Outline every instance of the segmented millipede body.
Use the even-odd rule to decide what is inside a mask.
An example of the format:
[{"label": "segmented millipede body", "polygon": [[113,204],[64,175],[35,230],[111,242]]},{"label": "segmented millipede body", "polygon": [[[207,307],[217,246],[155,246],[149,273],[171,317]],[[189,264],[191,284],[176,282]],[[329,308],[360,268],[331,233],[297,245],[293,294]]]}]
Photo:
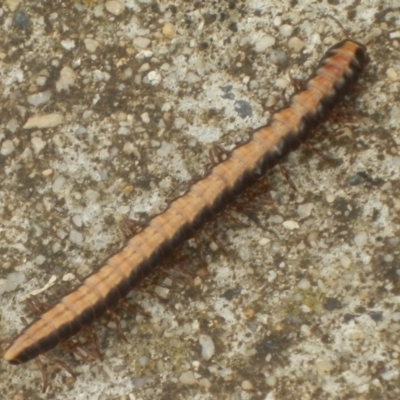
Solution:
[{"label": "segmented millipede body", "polygon": [[122,249],[106,260],[99,270],[88,276],[78,288],[64,297],[53,307],[27,326],[5,352],[4,359],[12,364],[19,364],[28,361],[53,348],[59,343],[69,338],[101,316],[109,309],[115,307],[119,301],[147,275],[159,265],[164,257],[172,252],[226,206],[229,201],[242,192],[268,170],[273,167],[308,138],[316,125],[324,120],[330,110],[342,97],[368,64],[369,59],[364,45],[347,39],[331,47],[324,56],[314,74],[308,82],[305,89],[293,95],[289,106],[275,113],[267,125],[255,130],[248,141],[234,148],[227,159],[214,166],[206,176],[193,184],[185,194],[172,201],[166,210],[152,218],[143,230],[132,237]]}]

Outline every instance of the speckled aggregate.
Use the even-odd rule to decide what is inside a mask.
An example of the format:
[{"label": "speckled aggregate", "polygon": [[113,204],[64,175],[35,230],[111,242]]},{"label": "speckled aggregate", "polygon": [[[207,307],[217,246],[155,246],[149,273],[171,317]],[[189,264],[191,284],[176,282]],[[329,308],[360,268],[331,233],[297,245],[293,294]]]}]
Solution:
[{"label": "speckled aggregate", "polygon": [[[157,212],[206,165],[210,141],[228,146],[247,137],[245,132],[264,124],[273,109],[282,106],[282,87],[291,90],[289,76],[306,77],[325,50],[344,36],[334,21],[322,17],[327,13],[337,17],[354,38],[365,43],[384,32],[399,30],[397,13],[374,1],[360,2],[355,8],[347,1],[335,6],[314,1],[292,7],[283,2],[254,1],[203,5],[199,2],[158,2],[158,8],[146,1],[84,1],[33,7],[20,3],[23,19],[7,1],[0,10],[0,29],[4,40],[0,52],[0,79],[2,102],[0,141],[1,184],[0,197],[0,335],[8,336],[21,328],[20,316],[26,315],[18,300],[24,295],[45,285],[52,275],[87,274],[123,241],[116,224],[123,217]],[[8,399],[22,391],[26,398],[175,398],[210,399],[363,398],[399,398],[399,367],[399,264],[400,208],[398,147],[400,143],[398,102],[399,40],[392,33],[368,44],[372,62],[352,105],[351,118],[332,118],[329,131],[343,130],[342,136],[326,138],[322,151],[341,162],[333,169],[316,156],[301,152],[290,157],[286,165],[299,190],[295,194],[278,174],[270,178],[275,206],[258,212],[261,225],[239,228],[221,220],[217,233],[233,257],[210,251],[207,255],[209,274],[195,277],[190,288],[170,294],[166,304],[146,295],[136,295],[138,302],[152,317],[123,317],[122,322],[130,343],[122,343],[113,327],[99,330],[105,361],[78,365],[79,380],[73,382],[65,371],[57,372],[50,392],[40,395],[41,379],[35,363],[20,369],[0,363],[1,395]],[[209,335],[216,349],[209,361],[202,357],[201,335]],[[46,117],[28,129],[23,127],[34,117],[57,115],[53,123]],[[52,94],[42,105],[29,102],[39,93]],[[243,117],[237,104],[250,104],[252,113]],[[64,283],[58,283],[47,294],[53,300]],[[64,67],[77,74],[60,81]],[[166,22],[173,24],[175,33],[163,33]],[[358,185],[349,185],[347,178],[361,176]],[[233,297],[220,296],[232,289]]]}]

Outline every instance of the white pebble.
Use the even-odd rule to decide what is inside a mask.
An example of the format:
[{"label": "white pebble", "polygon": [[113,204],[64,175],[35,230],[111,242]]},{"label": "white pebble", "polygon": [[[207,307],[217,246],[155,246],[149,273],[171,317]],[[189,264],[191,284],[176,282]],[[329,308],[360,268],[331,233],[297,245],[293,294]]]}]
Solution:
[{"label": "white pebble", "polygon": [[196,383],[196,379],[194,374],[192,371],[189,371],[182,373],[180,377],[179,376],[179,381],[183,384],[188,385],[192,385]]},{"label": "white pebble", "polygon": [[86,48],[89,52],[94,53],[97,49],[99,45],[99,44],[96,40],[89,38],[88,38],[84,40],[84,43]]},{"label": "white pebble", "polygon": [[64,185],[66,180],[63,176],[58,176],[53,183],[52,188],[52,189],[54,193],[59,193]]},{"label": "white pebble", "polygon": [[305,278],[304,278],[302,279],[301,279],[297,285],[298,288],[302,290],[309,290],[311,286],[310,282]]},{"label": "white pebble", "polygon": [[148,47],[150,44],[150,39],[143,37],[137,37],[133,39],[133,44],[138,47],[143,49]]},{"label": "white pebble", "polygon": [[243,381],[241,386],[243,390],[247,391],[251,391],[253,389],[253,385],[252,384],[249,380],[245,380]]},{"label": "white pebble", "polygon": [[150,118],[148,113],[146,112],[142,114],[141,115],[141,120],[146,124],[148,124],[150,122]]},{"label": "white pebble", "polygon": [[125,8],[125,5],[123,1],[113,0],[108,0],[110,1],[106,1],[105,6],[107,11],[112,14],[117,16],[120,15],[121,15]]},{"label": "white pebble", "polygon": [[101,194],[97,191],[91,189],[87,189],[84,194],[85,198],[88,202],[95,202],[99,199],[100,195]]},{"label": "white pebble", "polygon": [[386,70],[386,74],[391,81],[395,82],[399,80],[399,77],[397,73],[394,68],[391,67]]},{"label": "white pebble", "polygon": [[175,27],[172,23],[168,22],[163,26],[162,30],[162,34],[166,37],[171,38],[175,36],[176,31]]},{"label": "white pebble", "polygon": [[280,34],[285,37],[290,37],[292,35],[293,31],[293,27],[291,25],[285,24],[281,26],[280,25],[279,30]]},{"label": "white pebble", "polygon": [[12,141],[10,140],[5,140],[2,144],[0,152],[3,156],[7,156],[14,152],[15,151],[15,147]]},{"label": "white pebble", "polygon": [[76,45],[75,46],[75,41],[70,39],[66,39],[61,41],[61,46],[65,49],[69,51],[70,50],[74,49]]},{"label": "white pebble", "polygon": [[46,103],[46,102],[50,100],[51,96],[51,92],[49,91],[43,91],[45,92],[36,93],[32,95],[28,96],[27,101],[32,105],[36,107]]},{"label": "white pebble", "polygon": [[34,137],[31,139],[31,143],[34,151],[36,155],[40,153],[46,145],[47,143],[44,141],[39,137]]},{"label": "white pebble", "polygon": [[354,236],[354,241],[357,247],[362,247],[366,245],[368,241],[368,236],[366,232],[360,232]]},{"label": "white pebble", "polygon": [[6,129],[11,132],[14,133],[16,132],[19,126],[18,121],[14,118],[13,118],[9,120],[6,126]]},{"label": "white pebble", "polygon": [[83,235],[79,232],[73,229],[70,232],[69,236],[69,240],[73,243],[77,244],[81,244],[83,241]]},{"label": "white pebble", "polygon": [[345,255],[342,255],[340,258],[340,262],[343,268],[348,269],[350,267],[351,263],[351,261],[349,257]]},{"label": "white pebble", "polygon": [[296,221],[290,220],[288,220],[283,222],[283,225],[285,228],[290,230],[299,229],[299,225]]},{"label": "white pebble", "polygon": [[41,128],[50,128],[55,127],[59,125],[63,122],[64,119],[62,114],[52,113],[54,114],[37,115],[30,117],[23,127],[24,129]]},{"label": "white pebble", "polygon": [[305,43],[300,39],[296,37],[293,37],[289,39],[288,43],[288,47],[295,52],[298,53],[305,47]]},{"label": "white pebble", "polygon": [[13,272],[9,274],[8,274],[3,286],[0,287],[0,295],[5,292],[10,292],[14,290],[20,285],[24,283],[26,279],[25,274],[22,272]]},{"label": "white pebble", "polygon": [[214,354],[215,350],[215,346],[213,341],[211,337],[209,335],[201,334],[199,338],[199,342],[202,348],[201,354],[203,359],[206,360],[210,360]]},{"label": "white pebble", "polygon": [[264,52],[275,44],[275,38],[269,35],[263,35],[255,44],[255,51],[259,53]]},{"label": "white pebble", "polygon": [[159,72],[157,71],[150,71],[146,76],[144,81],[145,83],[149,83],[150,85],[155,86],[159,85],[162,79],[162,78]]},{"label": "white pebble", "polygon": [[76,74],[70,67],[64,66],[60,72],[60,77],[58,81],[56,83],[56,89],[59,93],[63,90],[67,90],[72,86],[74,86],[76,77]]},{"label": "white pebble", "polygon": [[334,369],[334,364],[328,360],[322,359],[321,359],[315,362],[315,368],[317,372],[319,375],[323,375],[328,373]]},{"label": "white pebble", "polygon": [[313,203],[306,203],[298,206],[298,212],[300,219],[304,219],[310,216],[313,208],[314,207]]}]

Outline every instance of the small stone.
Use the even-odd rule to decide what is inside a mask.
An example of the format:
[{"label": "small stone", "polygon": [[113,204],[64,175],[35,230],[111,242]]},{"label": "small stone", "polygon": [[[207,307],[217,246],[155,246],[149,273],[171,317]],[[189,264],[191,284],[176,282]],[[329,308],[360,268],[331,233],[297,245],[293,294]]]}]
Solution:
[{"label": "small stone", "polygon": [[30,104],[36,107],[46,103],[46,102],[50,100],[51,96],[51,92],[49,91],[43,91],[45,92],[36,93],[32,95],[28,96],[27,100],[29,104]]},{"label": "small stone", "polygon": [[73,229],[70,232],[69,236],[69,240],[73,243],[77,244],[81,244],[83,241],[83,235],[79,232]]},{"label": "small stone", "polygon": [[270,60],[274,65],[281,66],[283,67],[287,65],[288,59],[289,59],[287,54],[283,51],[278,49],[275,49],[270,52],[269,57]]},{"label": "small stone", "polygon": [[22,272],[13,272],[9,274],[8,274],[3,285],[1,286],[0,287],[0,295],[1,295],[5,292],[10,292],[14,290],[19,286],[25,282],[26,278],[24,273]]},{"label": "small stone", "polygon": [[313,203],[306,203],[298,206],[298,212],[300,219],[304,219],[309,217],[311,214],[312,210],[314,206]]},{"label": "small stone", "polygon": [[289,39],[288,43],[288,47],[296,53],[300,53],[301,50],[305,47],[305,43],[300,39],[296,37],[293,37]]},{"label": "small stone", "polygon": [[172,23],[168,22],[166,22],[162,29],[162,33],[165,37],[170,38],[174,37],[176,33],[176,31],[175,27]]},{"label": "small stone", "polygon": [[360,232],[356,234],[354,238],[354,241],[357,247],[362,247],[366,245],[368,241],[368,236],[367,232]]},{"label": "small stone", "polygon": [[99,45],[99,44],[96,40],[89,38],[88,38],[84,40],[84,43],[86,48],[89,52],[94,53],[97,49]]},{"label": "small stone", "polygon": [[0,152],[3,156],[7,156],[11,154],[15,151],[15,147],[12,141],[10,140],[5,140],[2,144]]},{"label": "small stone", "polygon": [[391,81],[395,82],[399,80],[399,77],[395,69],[391,67],[386,70],[386,74]]},{"label": "small stone", "polygon": [[46,145],[47,143],[44,141],[39,137],[34,137],[31,139],[31,143],[34,151],[36,155],[40,153]]},{"label": "small stone", "polygon": [[63,122],[64,119],[62,114],[54,113],[52,114],[36,115],[29,118],[28,120],[23,127],[24,129],[43,128],[50,128],[55,127],[59,125]]},{"label": "small stone", "polygon": [[150,45],[151,41],[150,39],[143,37],[137,37],[133,39],[133,44],[138,47],[141,48],[146,48]]},{"label": "small stone", "polygon": [[113,0],[108,0],[110,1],[106,1],[105,6],[107,11],[112,14],[118,16],[122,14],[125,8],[125,5],[123,1]]},{"label": "small stone", "polygon": [[157,71],[150,71],[146,76],[144,80],[144,82],[149,84],[153,86],[157,86],[161,83],[162,79],[162,78],[159,72]]},{"label": "small stone", "polygon": [[58,81],[56,83],[56,89],[59,93],[63,90],[67,91],[70,87],[74,86],[76,78],[76,74],[70,67],[64,66],[60,72],[60,77]]},{"label": "small stone", "polygon": [[148,113],[146,112],[142,114],[141,115],[141,120],[144,122],[142,123],[148,124],[150,122],[150,118]]},{"label": "small stone", "polygon": [[54,193],[59,193],[64,185],[66,180],[63,176],[58,176],[53,183],[52,188],[52,189]]},{"label": "small stone", "polygon": [[266,51],[268,48],[272,47],[275,43],[275,38],[269,35],[263,35],[255,44],[255,50],[257,53],[261,53]]},{"label": "small stone", "polygon": [[279,26],[279,31],[282,36],[286,37],[290,37],[292,35],[293,31],[293,27],[290,25],[286,24]]},{"label": "small stone", "polygon": [[299,225],[296,221],[288,220],[283,222],[283,225],[285,228],[290,230],[299,229]]},{"label": "small stone", "polygon": [[297,285],[298,288],[302,290],[309,290],[311,286],[310,282],[305,278],[304,278],[302,279],[301,279]]},{"label": "small stone", "polygon": [[5,3],[8,7],[10,11],[15,12],[18,7],[21,1],[22,0],[6,0]]},{"label": "small stone", "polygon": [[6,126],[6,129],[12,133],[15,133],[17,130],[19,125],[17,120],[14,118],[13,118],[9,120]]},{"label": "small stone", "polygon": [[214,354],[215,350],[215,346],[213,341],[211,337],[209,335],[201,334],[199,338],[199,342],[202,348],[201,354],[203,359],[206,360],[210,360]]},{"label": "small stone", "polygon": [[192,371],[189,371],[182,373],[179,379],[180,382],[185,385],[192,385],[196,383],[196,379],[194,374]]},{"label": "small stone", "polygon": [[61,46],[65,49],[69,51],[75,48],[76,45],[74,40],[68,39],[61,41]]},{"label": "small stone", "polygon": [[249,380],[245,380],[243,381],[241,386],[243,390],[247,391],[251,391],[253,389],[253,385],[252,384]]},{"label": "small stone", "polygon": [[316,370],[319,375],[324,375],[330,372],[334,369],[334,364],[328,360],[322,359],[315,362],[315,366]]}]

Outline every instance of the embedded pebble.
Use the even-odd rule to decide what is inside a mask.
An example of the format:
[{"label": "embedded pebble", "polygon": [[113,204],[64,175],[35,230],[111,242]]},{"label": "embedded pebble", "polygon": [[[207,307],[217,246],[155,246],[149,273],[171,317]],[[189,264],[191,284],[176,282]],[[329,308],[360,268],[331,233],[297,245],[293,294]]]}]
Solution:
[{"label": "embedded pebble", "polygon": [[275,38],[269,35],[263,35],[255,44],[255,51],[259,53],[264,52],[275,44]]},{"label": "embedded pebble", "polygon": [[27,102],[36,107],[46,103],[46,102],[50,100],[51,96],[51,92],[49,91],[43,91],[45,92],[36,93],[29,96],[28,95]]},{"label": "embedded pebble", "polygon": [[143,37],[137,37],[133,39],[133,44],[138,47],[141,48],[145,49],[146,48],[150,45],[151,40],[147,38]]},{"label": "embedded pebble", "polygon": [[86,38],[84,41],[85,46],[88,51],[92,53],[96,51],[99,46],[99,43],[95,40],[90,38]]},{"label": "embedded pebble", "polygon": [[179,380],[182,384],[187,385],[192,385],[196,383],[196,378],[193,372],[192,371],[188,371],[183,373],[182,373],[179,378]]},{"label": "embedded pebble", "polygon": [[368,241],[368,236],[367,232],[360,232],[354,236],[354,241],[357,247],[362,247],[366,245]]},{"label": "embedded pebble", "polygon": [[305,278],[304,278],[302,279],[301,279],[297,285],[298,288],[302,290],[309,290],[311,286],[310,282]]},{"label": "embedded pebble", "polygon": [[2,144],[0,152],[3,156],[7,156],[11,154],[15,151],[15,147],[12,141],[10,140],[5,140]]},{"label": "embedded pebble", "polygon": [[399,80],[399,76],[394,68],[391,67],[386,70],[386,74],[391,81],[395,82]]},{"label": "embedded pebble", "polygon": [[64,119],[62,114],[54,113],[52,114],[36,115],[29,118],[28,120],[23,127],[24,129],[43,128],[50,128],[55,127],[61,124],[62,124]]},{"label": "embedded pebble", "polygon": [[334,364],[328,360],[322,359],[315,362],[315,368],[317,372],[319,375],[323,375],[328,373],[332,371],[334,368]]},{"label": "embedded pebble", "polygon": [[73,243],[76,244],[81,244],[83,241],[83,235],[79,232],[73,229],[70,232],[69,236],[69,240]]},{"label": "embedded pebble", "polygon": [[306,203],[298,206],[298,212],[300,219],[304,219],[310,216],[313,208],[314,207],[313,203]]},{"label": "embedded pebble", "polygon": [[296,37],[293,37],[289,39],[288,43],[288,47],[295,52],[298,53],[305,47],[305,43],[300,39]]},{"label": "embedded pebble", "polygon": [[84,195],[86,200],[89,202],[95,203],[100,197],[100,193],[97,191],[90,189],[89,189],[85,191]]},{"label": "embedded pebble", "polygon": [[14,118],[13,118],[9,120],[6,126],[6,129],[12,133],[15,133],[17,130],[19,126],[18,121]]},{"label": "embedded pebble", "polygon": [[47,143],[44,141],[39,137],[34,137],[31,139],[31,143],[34,151],[36,155],[40,153],[46,145]]},{"label": "embedded pebble", "polygon": [[163,26],[162,30],[162,34],[166,37],[171,38],[175,36],[176,32],[175,26],[172,23],[168,22]]},{"label": "embedded pebble", "polygon": [[254,388],[253,387],[252,383],[248,380],[244,380],[241,385],[242,389],[246,391],[250,391]]},{"label": "embedded pebble", "polygon": [[28,14],[22,10],[18,10],[15,14],[13,18],[13,24],[19,29],[23,31],[27,31],[30,27],[30,20]]},{"label": "embedded pebble", "polygon": [[3,293],[7,292],[10,292],[14,290],[19,286],[25,282],[26,278],[24,273],[22,272],[13,272],[9,274],[8,274],[5,280],[3,280],[4,284],[0,286],[0,297]]},{"label": "embedded pebble", "polygon": [[283,222],[283,225],[285,228],[290,230],[299,229],[299,225],[296,221],[290,220],[288,220]]},{"label": "embedded pebble", "polygon": [[160,84],[162,79],[162,78],[159,72],[155,71],[150,71],[146,76],[144,80],[144,83],[147,83],[153,86],[156,86]]},{"label": "embedded pebble", "polygon": [[141,120],[146,124],[148,124],[150,122],[150,118],[148,113],[146,112],[142,114],[141,115]]},{"label": "embedded pebble", "polygon": [[65,39],[60,42],[62,47],[68,51],[74,49],[76,45],[74,40],[69,39]]},{"label": "embedded pebble", "polygon": [[279,26],[279,32],[282,36],[286,37],[290,37],[292,35],[293,31],[293,26],[286,24]]},{"label": "embedded pebble", "polygon": [[66,179],[62,176],[58,176],[53,183],[52,188],[52,189],[54,193],[59,193],[64,185],[66,181]]},{"label": "embedded pebble", "polygon": [[206,360],[210,360],[214,354],[215,350],[215,346],[213,341],[211,337],[209,335],[201,334],[199,338],[199,342],[202,348],[201,354],[203,359]]},{"label": "embedded pebble", "polygon": [[342,255],[340,258],[340,262],[343,267],[343,268],[348,269],[350,267],[351,263],[351,261],[349,257],[345,255]]},{"label": "embedded pebble", "polygon": [[63,90],[67,90],[72,86],[74,86],[76,77],[76,74],[70,67],[64,66],[60,72],[60,76],[59,79],[56,83],[56,89],[59,93]]},{"label": "embedded pebble", "polygon": [[110,1],[106,1],[105,6],[106,10],[110,13],[114,15],[118,16],[122,14],[125,8],[125,4],[123,1],[113,0],[108,0]]},{"label": "embedded pebble", "polygon": [[282,67],[286,66],[289,59],[288,55],[283,51],[279,49],[275,49],[271,51],[269,55],[269,59],[271,63]]}]

